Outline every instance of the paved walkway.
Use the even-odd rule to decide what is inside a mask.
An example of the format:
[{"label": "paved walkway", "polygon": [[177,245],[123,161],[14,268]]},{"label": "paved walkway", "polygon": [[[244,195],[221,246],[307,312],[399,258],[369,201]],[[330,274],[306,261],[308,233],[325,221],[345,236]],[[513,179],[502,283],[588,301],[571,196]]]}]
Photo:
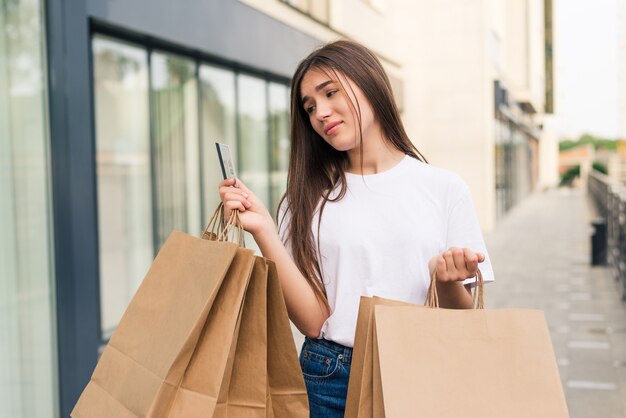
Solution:
[{"label": "paved walkway", "polygon": [[487,308],[517,307],[543,309],[546,315],[570,412],[571,418],[603,418],[626,417],[626,306],[621,302],[618,285],[607,268],[590,266],[590,221],[596,214],[590,200],[582,191],[560,189],[535,195],[520,203],[486,238],[496,277],[496,283],[486,287]]}]

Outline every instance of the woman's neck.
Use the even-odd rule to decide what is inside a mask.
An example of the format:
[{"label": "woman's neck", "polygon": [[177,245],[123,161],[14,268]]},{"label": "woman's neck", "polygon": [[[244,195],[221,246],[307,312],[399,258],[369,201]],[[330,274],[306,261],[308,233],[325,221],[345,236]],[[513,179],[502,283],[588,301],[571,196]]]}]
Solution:
[{"label": "woman's neck", "polygon": [[361,173],[361,163],[360,146],[347,151],[349,164],[345,171],[353,174],[364,175],[375,174],[386,171],[392,168],[400,162],[404,158],[405,154],[401,151],[392,146],[389,142],[385,140],[382,135],[371,136],[367,138],[363,137],[363,164]]}]

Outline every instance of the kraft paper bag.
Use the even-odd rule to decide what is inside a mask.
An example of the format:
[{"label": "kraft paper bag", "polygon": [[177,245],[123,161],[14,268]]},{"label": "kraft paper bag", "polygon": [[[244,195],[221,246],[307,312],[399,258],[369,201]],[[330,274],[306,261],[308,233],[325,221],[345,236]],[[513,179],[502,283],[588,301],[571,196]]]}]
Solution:
[{"label": "kraft paper bag", "polygon": [[267,347],[268,271],[267,260],[257,256],[241,314],[241,324],[239,332],[231,378],[228,386],[223,388],[222,393],[228,394],[220,399],[214,418],[267,418],[267,388],[268,378],[267,361],[268,351]]},{"label": "kraft paper bag", "polygon": [[[274,263],[234,244],[199,240],[181,233],[173,233],[162,249],[128,308],[72,414],[73,417],[147,417],[188,418],[199,417],[227,418],[309,417],[308,401],[283,298]],[[235,212],[228,224],[236,225],[238,233],[223,228],[226,224],[215,215],[222,212],[219,206],[202,237],[214,240],[236,238],[242,244],[242,229]],[[175,359],[168,368],[161,352],[166,352]],[[201,247],[208,251],[199,254],[193,250]],[[137,351],[129,358],[128,347]],[[157,338],[153,329],[161,330]],[[203,305],[201,310],[194,308],[198,304]],[[144,375],[151,375],[148,382]]]},{"label": "kraft paper bag", "polygon": [[162,247],[142,283],[133,298],[103,353],[89,382],[72,413],[73,418],[88,417],[166,417],[176,395],[177,390],[193,354],[207,318],[226,276],[235,277],[234,283],[248,280],[254,263],[253,251],[238,248],[238,244],[204,240],[174,231]]},{"label": "kraft paper bag", "polygon": [[[231,311],[228,320],[210,312],[206,327],[183,380],[170,417],[175,418],[211,417],[218,418],[255,418],[278,417],[308,418],[309,414],[307,393],[303,377],[300,371],[295,344],[289,323],[287,312],[274,263],[262,257],[255,257],[254,266],[237,321]],[[215,336],[213,329],[232,329],[235,322],[233,337]],[[215,345],[215,341],[226,341],[229,337],[232,342],[229,350],[224,349],[226,344]],[[215,306],[224,312],[225,306],[216,300]],[[227,351],[229,356],[225,362],[223,357]],[[224,286],[230,281],[226,277]],[[209,323],[215,323],[215,327],[210,327]]]},{"label": "kraft paper bag", "polygon": [[246,294],[230,382],[222,388],[228,387],[228,396],[220,397],[214,418],[263,418],[276,417],[309,418],[308,398],[303,376],[300,370],[299,361],[275,264],[271,261],[261,257],[256,257],[250,284]]},{"label": "kraft paper bag", "polygon": [[422,417],[538,418],[554,418],[569,417],[543,312],[530,310],[455,310],[376,306],[375,316],[379,364],[385,417],[413,417],[417,409]]},{"label": "kraft paper bag", "polygon": [[380,372],[374,369],[375,332],[373,319],[374,315],[374,307],[378,305],[393,306],[413,306],[409,303],[377,297],[368,297],[362,296],[360,300],[349,382],[345,414],[345,418],[374,418],[374,397],[376,397],[376,405],[379,410],[382,403],[380,390],[374,391],[374,380],[378,383],[380,379],[374,379],[373,374]]},{"label": "kraft paper bag", "polygon": [[[487,310],[483,309],[461,310],[433,308],[439,304],[433,279],[427,300],[428,308],[420,306],[387,306],[380,304],[373,306],[369,326],[373,341],[372,356],[372,401],[356,412],[346,410],[346,417],[419,417],[510,418],[534,417],[545,418],[561,418],[569,416],[545,318],[541,311],[521,309]],[[474,292],[475,307],[482,308],[482,281],[479,274],[479,283]],[[348,397],[354,403],[355,393],[349,389]]]},{"label": "kraft paper bag", "polygon": [[303,375],[301,369],[284,299],[275,264],[268,260],[268,283],[267,292],[268,296],[267,323],[268,334],[267,338],[268,402],[268,417],[309,418],[309,407],[307,393]]},{"label": "kraft paper bag", "polygon": [[[232,404],[238,405],[237,399],[238,393],[232,394],[235,385],[240,383],[241,377],[236,373],[246,372],[251,385],[245,386],[248,390],[257,383],[263,388],[260,403],[255,403],[254,390],[244,399],[242,407],[251,406],[248,401],[252,402],[252,407],[262,407],[265,416],[265,396],[266,376],[264,367],[260,370],[254,368],[260,362],[263,367],[267,353],[264,347],[265,333],[265,321],[261,319],[255,324],[254,319],[262,315],[265,311],[252,311],[259,305],[262,310],[265,294],[259,294],[260,288],[264,293],[267,277],[267,271],[257,257],[252,256],[253,268],[248,279],[235,273],[226,277],[209,314],[193,355],[178,388],[169,414],[165,415],[169,418],[226,417]],[[240,368],[252,365],[253,369],[245,371]],[[249,340],[261,346],[251,348]],[[227,415],[236,417],[240,415]]]}]

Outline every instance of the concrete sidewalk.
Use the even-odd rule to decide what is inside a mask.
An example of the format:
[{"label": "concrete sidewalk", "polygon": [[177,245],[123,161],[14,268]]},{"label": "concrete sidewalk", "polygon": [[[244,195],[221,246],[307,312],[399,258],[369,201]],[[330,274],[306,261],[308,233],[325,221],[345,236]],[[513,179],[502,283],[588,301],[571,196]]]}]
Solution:
[{"label": "concrete sidewalk", "polygon": [[596,215],[590,200],[582,190],[558,189],[535,195],[523,201],[485,237],[495,272],[496,282],[486,287],[487,308],[533,308],[543,310],[547,318],[571,417],[576,418],[603,418],[626,417],[626,308],[622,302],[618,286],[608,268],[590,266],[590,220]]}]

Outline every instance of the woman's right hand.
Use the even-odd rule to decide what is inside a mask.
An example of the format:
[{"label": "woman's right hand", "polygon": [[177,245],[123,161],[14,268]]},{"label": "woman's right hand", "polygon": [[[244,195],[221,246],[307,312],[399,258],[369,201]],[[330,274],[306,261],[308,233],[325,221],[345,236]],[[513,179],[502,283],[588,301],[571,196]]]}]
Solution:
[{"label": "woman's right hand", "polygon": [[239,210],[239,218],[244,229],[249,232],[255,237],[259,234],[268,232],[277,231],[274,222],[269,212],[263,203],[245,185],[241,180],[232,178],[220,182],[219,187],[219,192],[220,198],[224,204],[224,214],[225,220],[229,219],[233,210]]}]

